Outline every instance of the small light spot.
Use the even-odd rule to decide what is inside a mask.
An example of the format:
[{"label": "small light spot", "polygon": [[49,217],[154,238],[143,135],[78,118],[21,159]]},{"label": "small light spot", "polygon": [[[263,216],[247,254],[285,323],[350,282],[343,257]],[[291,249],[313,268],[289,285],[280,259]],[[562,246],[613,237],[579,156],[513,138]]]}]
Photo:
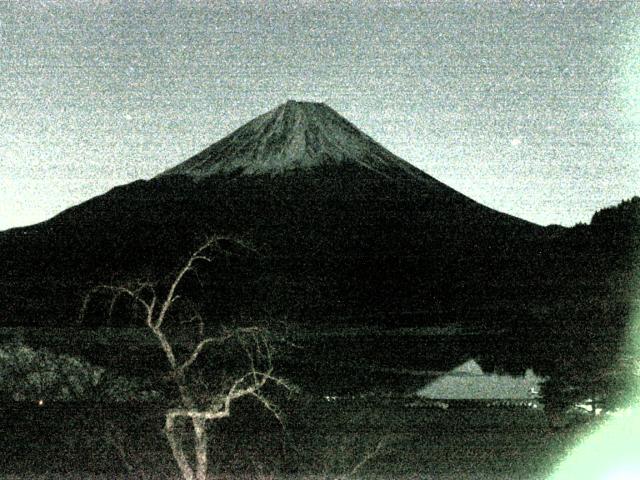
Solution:
[{"label": "small light spot", "polygon": [[44,405],[44,401],[43,399],[39,399],[37,403],[38,406],[42,407]]},{"label": "small light spot", "polygon": [[511,145],[514,146],[518,146],[522,144],[522,139],[520,138],[513,138],[511,141]]}]

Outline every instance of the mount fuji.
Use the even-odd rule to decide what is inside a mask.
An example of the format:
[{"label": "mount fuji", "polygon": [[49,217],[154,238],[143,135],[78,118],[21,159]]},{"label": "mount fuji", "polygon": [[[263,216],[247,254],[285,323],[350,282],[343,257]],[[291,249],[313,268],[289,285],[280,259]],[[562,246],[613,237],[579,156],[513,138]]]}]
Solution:
[{"label": "mount fuji", "polygon": [[0,233],[0,258],[5,266],[0,282],[5,285],[0,295],[0,310],[11,313],[1,323],[64,324],[75,320],[83,295],[93,283],[125,279],[167,276],[205,235],[222,234],[244,239],[256,248],[257,258],[239,258],[211,273],[203,290],[216,293],[202,296],[205,309],[215,318],[236,314],[252,315],[267,311],[312,323],[346,323],[424,324],[448,318],[476,318],[484,308],[522,303],[524,297],[536,295],[537,275],[541,274],[534,261],[548,232],[545,228],[485,207],[449,187],[385,149],[328,106],[318,103],[289,101],[251,121],[193,157],[151,178],[121,186],[61,213],[44,223]]},{"label": "mount fuji", "polygon": [[223,139],[186,161],[166,171],[163,175],[186,175],[198,179],[219,174],[276,175],[294,171],[307,170],[320,166],[335,166],[348,165],[362,168],[374,175],[380,175],[391,179],[428,178],[424,173],[393,154],[362,132],[331,108],[322,103],[290,101],[252,120]]},{"label": "mount fuji", "polygon": [[[253,249],[220,256],[182,284],[181,298],[187,298],[208,323],[252,321],[257,318],[281,319],[311,334],[303,351],[287,360],[290,371],[308,389],[350,392],[380,387],[405,391],[408,385],[423,386],[423,378],[397,373],[428,368],[445,371],[474,358],[482,359],[482,369],[522,373],[532,366],[545,375],[561,375],[569,357],[586,378],[615,361],[630,309],[629,282],[638,245],[639,200],[635,198],[595,214],[590,225],[542,227],[483,206],[395,156],[325,104],[290,101],[258,117],[196,155],[154,177],[124,185],[67,210],[43,223],[0,233],[0,325],[62,327],[71,337],[77,327],[120,327],[137,325],[131,311],[88,311],[80,325],[77,318],[87,292],[95,285],[145,281],[164,283],[207,236],[224,235],[242,240]],[[113,357],[113,345],[102,352],[94,344],[82,353],[101,362]],[[411,332],[456,331],[457,327],[484,334],[422,336]],[[377,371],[362,370],[362,365],[376,366]]]}]

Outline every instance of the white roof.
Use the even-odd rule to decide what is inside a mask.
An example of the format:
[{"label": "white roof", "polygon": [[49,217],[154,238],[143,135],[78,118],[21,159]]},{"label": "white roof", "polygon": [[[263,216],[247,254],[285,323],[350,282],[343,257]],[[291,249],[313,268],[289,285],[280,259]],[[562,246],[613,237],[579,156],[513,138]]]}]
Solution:
[{"label": "white roof", "polygon": [[470,399],[530,399],[536,396],[532,391],[536,391],[542,379],[534,374],[532,370],[528,369],[523,376],[515,376],[490,373],[486,375],[475,360],[471,359],[448,373],[438,378],[418,391],[419,396],[432,399],[457,399],[461,400]]}]

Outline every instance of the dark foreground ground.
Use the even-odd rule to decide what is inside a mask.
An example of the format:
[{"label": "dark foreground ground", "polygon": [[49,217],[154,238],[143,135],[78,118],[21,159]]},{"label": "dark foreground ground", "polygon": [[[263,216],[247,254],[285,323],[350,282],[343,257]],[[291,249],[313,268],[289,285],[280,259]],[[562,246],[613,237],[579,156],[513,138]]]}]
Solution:
[{"label": "dark foreground ground", "polygon": [[[410,407],[401,399],[338,401],[299,398],[284,405],[287,416],[284,430],[274,419],[258,411],[256,404],[249,402],[239,405],[232,418],[210,426],[211,478],[255,478],[259,479],[336,478],[461,479],[544,479],[587,427],[551,432],[542,411],[531,409],[468,405],[446,410]],[[175,479],[179,476],[162,433],[162,406],[150,404],[133,406],[95,405],[46,405],[42,407],[11,404],[1,408],[0,479]]]}]

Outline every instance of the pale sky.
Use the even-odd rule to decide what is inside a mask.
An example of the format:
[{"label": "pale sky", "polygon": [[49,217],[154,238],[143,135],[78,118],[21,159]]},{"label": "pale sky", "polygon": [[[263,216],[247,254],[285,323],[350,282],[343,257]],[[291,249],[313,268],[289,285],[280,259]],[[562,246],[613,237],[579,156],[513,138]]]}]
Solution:
[{"label": "pale sky", "polygon": [[289,99],[325,102],[387,148],[452,187],[486,205],[541,224],[588,221],[594,211],[640,193],[640,1],[534,1],[348,2],[154,1],[0,0],[0,230],[44,220],[64,209],[121,184],[153,176],[191,156],[249,120]]}]

